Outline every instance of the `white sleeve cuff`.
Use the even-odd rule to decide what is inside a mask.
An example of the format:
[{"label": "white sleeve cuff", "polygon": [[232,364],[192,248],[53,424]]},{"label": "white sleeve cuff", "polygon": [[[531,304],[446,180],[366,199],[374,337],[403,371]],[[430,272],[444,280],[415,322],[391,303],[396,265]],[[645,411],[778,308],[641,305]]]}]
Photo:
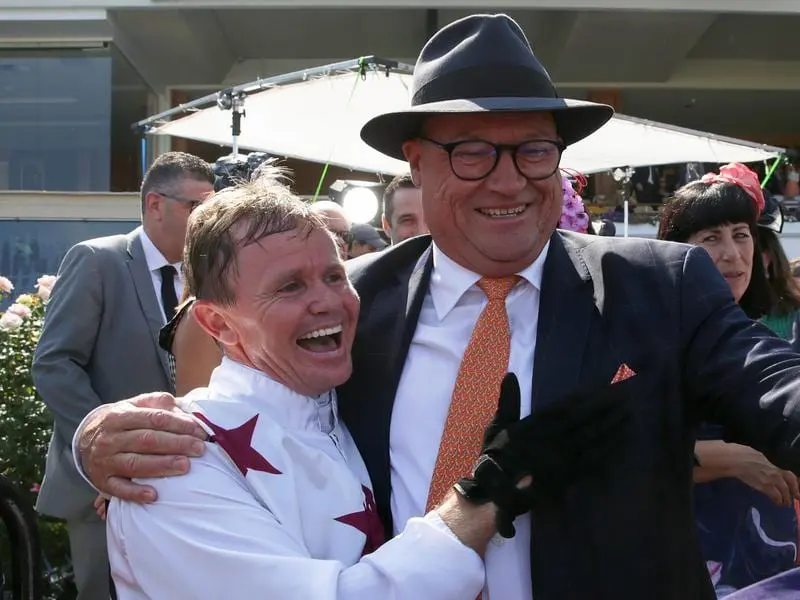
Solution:
[{"label": "white sleeve cuff", "polygon": [[72,440],[72,451],[73,461],[79,474],[92,488],[100,494],[101,492],[93,485],[84,472],[78,448],[79,446],[78,441],[83,430],[87,422],[98,409],[102,408],[102,405],[95,408],[85,416],[78,426]]},{"label": "white sleeve cuff", "polygon": [[[476,552],[462,543],[442,520],[438,513],[433,512],[426,516],[411,518],[402,533],[382,546],[379,550],[362,558],[363,562],[388,575],[387,579],[394,581],[393,591],[397,598],[420,598],[441,599],[460,598],[469,599],[479,596],[485,584],[485,574],[483,561]],[[404,595],[414,589],[414,594]]]}]

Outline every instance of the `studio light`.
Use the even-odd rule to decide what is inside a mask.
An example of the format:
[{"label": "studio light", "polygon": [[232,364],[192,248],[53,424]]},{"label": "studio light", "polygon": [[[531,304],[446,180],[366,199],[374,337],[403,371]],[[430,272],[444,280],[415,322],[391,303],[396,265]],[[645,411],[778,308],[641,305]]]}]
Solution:
[{"label": "studio light", "polygon": [[329,195],[331,200],[341,205],[349,220],[354,223],[368,223],[379,228],[382,210],[382,197],[384,184],[377,182],[369,182],[349,180],[338,180],[330,186]]}]

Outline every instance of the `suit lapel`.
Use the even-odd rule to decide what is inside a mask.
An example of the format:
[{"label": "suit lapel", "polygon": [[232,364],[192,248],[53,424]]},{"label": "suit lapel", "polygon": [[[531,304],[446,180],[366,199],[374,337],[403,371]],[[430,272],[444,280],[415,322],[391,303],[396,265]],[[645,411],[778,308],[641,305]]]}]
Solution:
[{"label": "suit lapel", "polygon": [[377,288],[361,289],[362,303],[358,334],[353,349],[354,372],[350,380],[338,389],[340,400],[340,412],[356,442],[370,475],[380,516],[386,526],[388,536],[392,535],[392,520],[390,508],[391,480],[389,459],[391,418],[396,393],[430,278],[432,267],[432,254],[429,240],[404,242],[416,258],[409,266],[393,270],[387,269],[388,278],[381,281]]},{"label": "suit lapel", "polygon": [[577,385],[587,350],[590,331],[599,321],[599,313],[595,303],[594,288],[589,271],[574,240],[566,239],[556,232],[551,239],[550,248],[544,266],[537,331],[532,388],[532,407],[540,408],[565,395]]},{"label": "suit lapel", "polygon": [[129,234],[127,251],[128,255],[127,263],[142,312],[147,320],[153,342],[168,381],[171,380],[168,358],[166,354],[159,345],[159,333],[164,323],[155,292],[140,237],[142,232],[141,226]]},{"label": "suit lapel", "polygon": [[433,256],[432,249],[430,245],[417,262],[407,282],[400,281],[401,288],[406,287],[405,299],[406,303],[405,310],[399,316],[397,327],[400,338],[396,355],[393,361],[394,372],[392,379],[392,399],[394,399],[417,324],[423,302],[428,289],[433,265]]}]

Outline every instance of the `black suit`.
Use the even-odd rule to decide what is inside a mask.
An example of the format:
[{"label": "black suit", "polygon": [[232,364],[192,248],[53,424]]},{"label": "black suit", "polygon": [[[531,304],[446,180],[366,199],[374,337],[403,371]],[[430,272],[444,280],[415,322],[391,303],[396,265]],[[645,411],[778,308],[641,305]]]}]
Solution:
[{"label": "black suit", "polygon": [[[619,387],[620,401],[630,402],[633,416],[627,436],[625,456],[604,473],[576,482],[562,503],[538,506],[532,513],[531,573],[535,600],[703,600],[715,598],[695,536],[691,500],[694,430],[700,419],[726,424],[729,440],[748,444],[764,452],[776,465],[800,472],[800,442],[793,442],[800,432],[800,356],[790,353],[789,346],[746,317],[704,250],[683,245],[634,239],[622,240],[555,232],[544,269],[535,356],[532,401],[533,412],[579,388],[608,386],[622,362],[638,373]],[[369,469],[379,510],[389,532],[393,531],[390,507],[389,432],[394,397],[430,277],[432,265],[429,237],[417,237],[386,251],[348,262],[349,273],[362,299],[359,327],[353,350],[354,375],[339,391],[340,409]]]}]

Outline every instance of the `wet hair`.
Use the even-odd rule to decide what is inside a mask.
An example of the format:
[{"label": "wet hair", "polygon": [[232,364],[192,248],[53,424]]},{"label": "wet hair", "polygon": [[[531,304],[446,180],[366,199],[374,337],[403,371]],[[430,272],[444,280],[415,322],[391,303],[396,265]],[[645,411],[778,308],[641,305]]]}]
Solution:
[{"label": "wet hair", "polygon": [[729,224],[746,223],[749,227],[753,243],[752,271],[748,288],[738,303],[750,318],[757,319],[771,312],[772,304],[771,300],[772,296],[764,268],[759,243],[757,222],[759,214],[754,200],[738,185],[727,182],[708,183],[696,180],[684,186],[675,192],[674,196],[667,201],[661,213],[657,237],[662,240],[687,243],[690,237],[700,231]]},{"label": "wet hair", "polygon": [[800,285],[795,279],[788,259],[783,249],[777,234],[771,229],[764,227],[758,227],[758,240],[761,248],[769,257],[769,263],[766,269],[772,299],[773,313],[780,315],[786,315],[800,309]]},{"label": "wet hair", "polygon": [[262,169],[255,179],[237,184],[218,192],[191,213],[188,222],[183,264],[187,288],[198,299],[211,301],[224,306],[231,306],[235,301],[235,286],[239,277],[238,256],[243,248],[268,236],[295,230],[306,237],[318,230],[328,231],[324,221],[311,210],[311,206],[290,191],[285,170],[275,166]]}]

